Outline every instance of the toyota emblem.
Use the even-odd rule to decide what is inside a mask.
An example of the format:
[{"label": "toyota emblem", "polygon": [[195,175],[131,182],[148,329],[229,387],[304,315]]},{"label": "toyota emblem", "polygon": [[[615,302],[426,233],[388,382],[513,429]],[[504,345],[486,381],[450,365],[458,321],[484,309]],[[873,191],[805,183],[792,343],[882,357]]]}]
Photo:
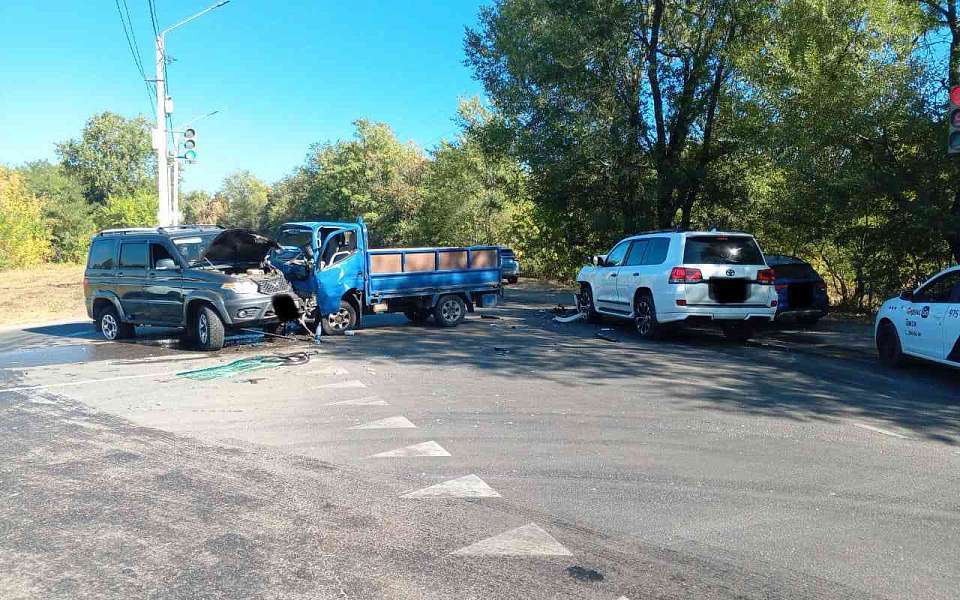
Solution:
[{"label": "toyota emblem", "polygon": [[726,275],[731,277],[735,275],[736,273],[734,269],[727,269],[726,271]]}]

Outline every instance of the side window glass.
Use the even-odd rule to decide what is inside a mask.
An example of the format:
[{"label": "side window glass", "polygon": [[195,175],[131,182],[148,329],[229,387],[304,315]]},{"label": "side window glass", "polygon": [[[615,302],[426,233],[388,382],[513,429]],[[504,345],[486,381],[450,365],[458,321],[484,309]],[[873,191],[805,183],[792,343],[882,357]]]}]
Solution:
[{"label": "side window glass", "polygon": [[916,294],[915,301],[920,302],[941,303],[950,302],[954,295],[954,289],[960,282],[960,272],[951,272],[940,277],[926,285]]},{"label": "side window glass", "polygon": [[147,264],[147,244],[143,242],[138,243],[122,243],[120,255],[119,267],[123,269],[145,269]]},{"label": "side window glass", "polygon": [[619,266],[622,264],[628,248],[630,244],[627,242],[623,242],[616,246],[615,246],[607,256],[606,261],[606,267],[614,267]]},{"label": "side window glass", "polygon": [[109,270],[115,268],[115,262],[114,258],[116,246],[115,240],[98,240],[93,243],[90,252],[88,263],[88,268],[99,270]]},{"label": "side window glass", "polygon": [[163,244],[151,243],[150,246],[150,268],[155,270],[158,260],[167,259],[177,262],[174,258]]},{"label": "side window glass", "polygon": [[631,245],[629,251],[623,264],[626,266],[635,266],[645,264],[643,261],[644,255],[648,247],[648,240],[636,240]]},{"label": "side window glass", "polygon": [[643,263],[645,265],[661,265],[666,261],[670,242],[670,238],[653,238],[649,240],[648,247]]}]

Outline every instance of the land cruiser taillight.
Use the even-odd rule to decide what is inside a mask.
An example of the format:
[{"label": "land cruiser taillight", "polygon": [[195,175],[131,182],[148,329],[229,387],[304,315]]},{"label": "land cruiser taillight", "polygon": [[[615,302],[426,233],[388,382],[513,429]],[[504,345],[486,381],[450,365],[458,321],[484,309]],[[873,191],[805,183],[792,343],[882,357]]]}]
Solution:
[{"label": "land cruiser taillight", "polygon": [[694,283],[698,283],[703,281],[703,278],[701,270],[696,268],[674,267],[671,271],[669,283],[673,284]]},{"label": "land cruiser taillight", "polygon": [[765,285],[773,285],[775,281],[775,274],[772,269],[766,268],[768,269],[762,269],[757,272],[757,277],[756,279],[757,283]]}]

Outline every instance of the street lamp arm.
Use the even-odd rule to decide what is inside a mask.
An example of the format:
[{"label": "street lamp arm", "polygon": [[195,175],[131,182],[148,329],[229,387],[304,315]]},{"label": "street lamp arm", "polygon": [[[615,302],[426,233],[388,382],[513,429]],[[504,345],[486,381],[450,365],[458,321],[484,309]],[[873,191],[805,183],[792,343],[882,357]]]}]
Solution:
[{"label": "street lamp arm", "polygon": [[165,29],[160,32],[159,36],[163,36],[167,33],[191,21],[192,21],[209,12],[225,5],[231,1],[229,0],[221,0],[218,4],[212,5],[197,13],[184,19]]}]

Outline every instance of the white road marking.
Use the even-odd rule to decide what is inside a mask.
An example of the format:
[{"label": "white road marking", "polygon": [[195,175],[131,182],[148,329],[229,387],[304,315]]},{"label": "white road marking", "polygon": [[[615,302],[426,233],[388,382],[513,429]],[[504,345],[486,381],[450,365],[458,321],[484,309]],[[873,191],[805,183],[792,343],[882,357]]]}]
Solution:
[{"label": "white road marking", "polygon": [[348,429],[386,429],[409,428],[416,428],[416,425],[403,416],[395,416],[351,427]]},{"label": "white road marking", "polygon": [[858,423],[853,423],[854,426],[863,429],[886,435],[896,437],[902,439],[908,439],[908,437],[904,435],[895,432],[880,428],[864,424]]},{"label": "white road marking", "polygon": [[375,396],[369,397],[351,399],[325,404],[325,406],[388,406],[389,404],[385,401]]},{"label": "white road marking", "polygon": [[466,476],[444,482],[402,495],[401,498],[419,498],[442,497],[472,498],[501,497],[501,495],[474,473]]},{"label": "white road marking", "polygon": [[452,455],[435,441],[430,441],[372,455],[367,458],[395,458],[418,457],[449,457]]},{"label": "white road marking", "polygon": [[351,381],[335,382],[314,387],[313,389],[343,389],[364,388],[367,386],[358,380],[349,380]]},{"label": "white road marking", "polygon": [[13,392],[48,389],[53,388],[92,384],[131,379],[141,379],[153,377],[166,377],[175,375],[177,372],[162,372],[156,373],[121,376],[101,379],[83,380],[39,385],[0,389],[0,393],[7,392]]},{"label": "white road marking", "polygon": [[534,522],[517,528],[483,540],[454,552],[451,554],[463,556],[571,556],[573,554]]},{"label": "white road marking", "polygon": [[326,367],[314,370],[305,374],[307,375],[347,375],[348,371],[344,368],[340,367]]}]

